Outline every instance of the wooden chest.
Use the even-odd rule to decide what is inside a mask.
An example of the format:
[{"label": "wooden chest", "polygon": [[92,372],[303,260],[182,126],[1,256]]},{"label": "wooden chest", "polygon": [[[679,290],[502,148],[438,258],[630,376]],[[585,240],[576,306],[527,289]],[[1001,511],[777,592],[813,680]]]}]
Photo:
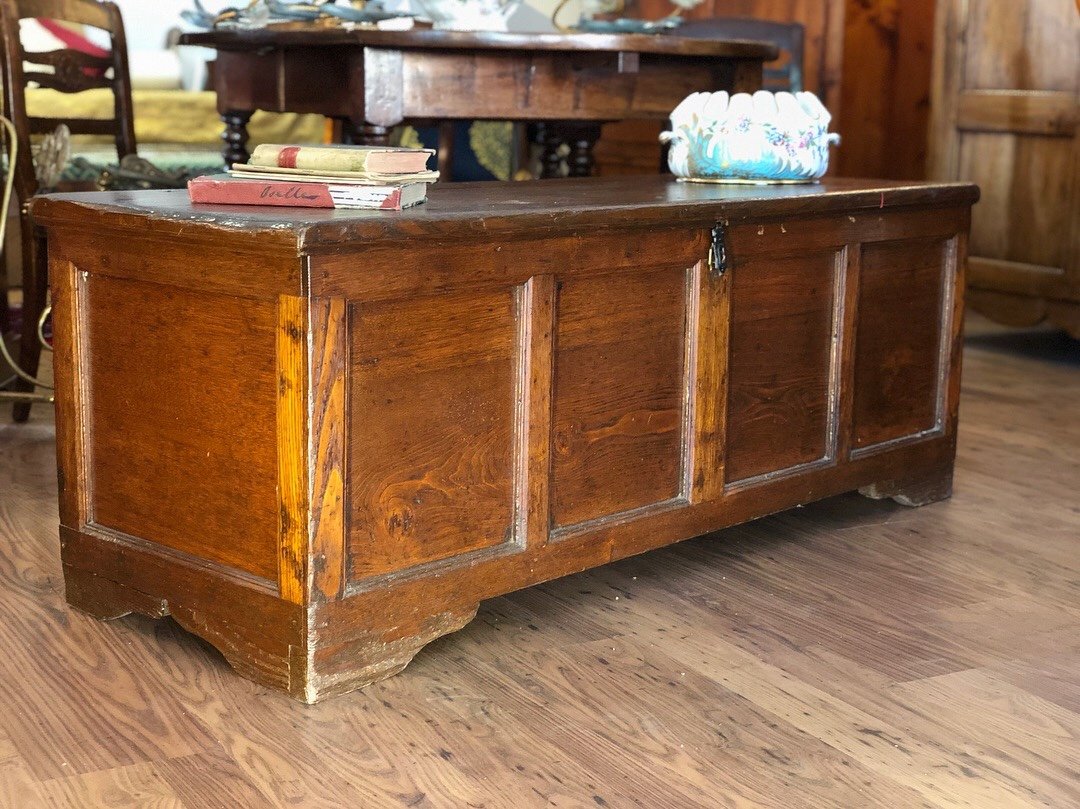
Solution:
[{"label": "wooden chest", "polygon": [[819,186],[737,188],[680,184],[652,177],[436,187],[426,205],[400,214],[190,206],[183,191],[52,196],[35,200],[32,214],[48,231],[55,329],[62,552],[69,603],[98,617],[166,613],[219,648],[241,674],[310,702],[399,672],[426,642],[466,625],[483,599],[847,490],[919,504],[948,496],[955,450],[962,274],[973,186],[832,181]]}]

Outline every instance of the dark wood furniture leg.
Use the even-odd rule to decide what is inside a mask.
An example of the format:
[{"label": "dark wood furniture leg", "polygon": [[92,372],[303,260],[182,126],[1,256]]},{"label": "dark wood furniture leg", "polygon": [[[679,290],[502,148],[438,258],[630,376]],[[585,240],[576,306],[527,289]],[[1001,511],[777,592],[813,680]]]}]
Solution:
[{"label": "dark wood furniture leg", "polygon": [[540,140],[542,146],[541,163],[541,179],[547,179],[562,176],[561,171],[563,159],[560,154],[560,148],[565,144],[569,144],[569,152],[566,158],[568,177],[587,177],[592,175],[594,164],[593,149],[601,134],[600,124],[594,123],[564,123],[548,122],[541,125]]},{"label": "dark wood furniture leg", "polygon": [[541,124],[539,128],[539,137],[541,145],[540,172],[540,179],[546,179],[555,178],[561,176],[561,168],[562,160],[559,151],[564,142],[560,131],[557,125],[549,122]]},{"label": "dark wood furniture leg", "polygon": [[[38,321],[47,304],[48,283],[46,239],[43,232],[35,230],[28,217],[24,215],[22,219],[24,259],[22,324],[19,357],[19,365],[26,373],[36,377],[38,372],[42,347],[37,334]],[[18,423],[26,422],[29,417],[32,403],[28,400],[13,404],[13,420]],[[13,390],[21,392],[33,392],[34,386],[29,382],[20,378],[14,383]]]},{"label": "dark wood furniture leg", "polygon": [[236,163],[246,164],[251,157],[247,147],[249,135],[247,126],[253,115],[253,111],[230,110],[221,114],[221,118],[225,125],[222,135],[223,146],[222,155],[228,167]]},{"label": "dark wood furniture leg", "polygon": [[351,119],[339,117],[335,119],[334,137],[335,141],[342,144],[351,145],[359,143],[359,138],[358,129]]},{"label": "dark wood furniture leg", "polygon": [[570,148],[567,160],[570,177],[588,177],[592,175],[594,166],[593,148],[599,139],[601,130],[599,124],[576,124],[567,128],[566,139],[569,144]]},{"label": "dark wood furniture leg", "polygon": [[390,127],[382,126],[365,122],[357,127],[358,131],[359,141],[361,144],[373,146],[389,146]]}]

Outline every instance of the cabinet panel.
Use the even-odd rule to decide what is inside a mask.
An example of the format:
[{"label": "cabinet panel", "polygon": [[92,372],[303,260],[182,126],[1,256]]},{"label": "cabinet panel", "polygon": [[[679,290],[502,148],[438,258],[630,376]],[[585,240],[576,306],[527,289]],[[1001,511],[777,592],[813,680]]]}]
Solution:
[{"label": "cabinet panel", "polygon": [[1029,326],[1046,319],[1080,337],[1080,218],[1076,214],[1080,188],[1080,18],[1073,0],[941,0],[937,18],[936,65],[932,112],[932,174],[936,179],[977,181],[982,190],[982,203],[973,210],[968,306],[1008,325]]},{"label": "cabinet panel", "polygon": [[960,175],[980,185],[982,192],[980,204],[973,208],[970,248],[974,257],[1035,265],[1062,275],[1070,262],[1068,233],[1078,216],[1075,197],[1077,182],[1074,173],[1075,143],[1067,138],[1025,134],[967,132],[960,137]]},{"label": "cabinet panel", "polygon": [[682,492],[686,364],[686,306],[688,283],[686,271],[665,270],[628,275],[612,275],[564,282],[558,292],[554,396],[552,517],[554,525],[564,527],[670,500]]},{"label": "cabinet panel", "polygon": [[1076,49],[1080,47],[1079,28],[1076,23],[1077,11],[1074,0],[967,0],[965,5],[967,30],[963,66],[964,85],[966,89],[1057,90],[1074,93],[1079,89],[1076,67]]},{"label": "cabinet panel", "polygon": [[509,288],[500,291],[430,296],[410,300],[351,305],[349,315],[350,393],[347,471],[352,489],[348,537],[351,574],[355,580],[511,541],[514,519],[514,446],[519,355],[516,293]]},{"label": "cabinet panel", "polygon": [[[276,314],[273,302],[185,290],[161,284],[89,275],[81,304],[85,307],[87,348],[86,396],[94,429],[87,438],[92,522],[270,580],[278,579],[278,505],[272,484],[277,480],[275,338]],[[235,334],[236,323],[244,324],[243,335]]]},{"label": "cabinet panel", "polygon": [[835,438],[831,417],[834,404],[834,330],[840,251],[829,249],[798,255],[759,257],[752,254],[738,261],[731,275],[732,317],[730,339],[726,466],[727,482],[735,482],[819,461],[831,455]]},{"label": "cabinet panel", "polygon": [[937,238],[864,245],[862,254],[855,351],[854,445],[856,449],[925,432],[939,426],[941,415],[939,403],[943,312],[943,274],[947,259],[948,243]]}]

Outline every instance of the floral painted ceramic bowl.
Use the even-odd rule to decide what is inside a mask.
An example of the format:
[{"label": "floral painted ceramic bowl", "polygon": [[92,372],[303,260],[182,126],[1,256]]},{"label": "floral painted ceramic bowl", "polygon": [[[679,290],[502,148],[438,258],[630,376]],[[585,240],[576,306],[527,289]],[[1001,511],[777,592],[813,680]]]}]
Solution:
[{"label": "floral painted ceramic bowl", "polygon": [[729,95],[724,91],[715,93],[693,93],[681,102],[671,114],[672,131],[661,133],[660,140],[669,145],[668,161],[670,169],[677,177],[691,181],[759,183],[778,182],[812,182],[823,176],[828,168],[829,146],[840,142],[839,135],[827,133],[831,116],[814,93],[760,92]]}]

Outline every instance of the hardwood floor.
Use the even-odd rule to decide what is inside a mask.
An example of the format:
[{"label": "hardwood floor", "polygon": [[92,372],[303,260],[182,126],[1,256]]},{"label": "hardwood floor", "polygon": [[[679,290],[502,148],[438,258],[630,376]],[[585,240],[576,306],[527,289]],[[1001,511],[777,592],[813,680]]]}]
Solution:
[{"label": "hardwood floor", "polygon": [[973,319],[967,344],[958,472],[952,501],[914,510],[848,495],[484,603],[472,625],[427,647],[403,674],[359,692],[309,708],[236,677],[216,652],[171,624],[131,617],[105,624],[66,609],[58,559],[52,425],[38,406],[29,425],[0,424],[0,799],[0,807],[651,807],[1080,807],[1080,344],[1048,332],[1007,332]]}]

